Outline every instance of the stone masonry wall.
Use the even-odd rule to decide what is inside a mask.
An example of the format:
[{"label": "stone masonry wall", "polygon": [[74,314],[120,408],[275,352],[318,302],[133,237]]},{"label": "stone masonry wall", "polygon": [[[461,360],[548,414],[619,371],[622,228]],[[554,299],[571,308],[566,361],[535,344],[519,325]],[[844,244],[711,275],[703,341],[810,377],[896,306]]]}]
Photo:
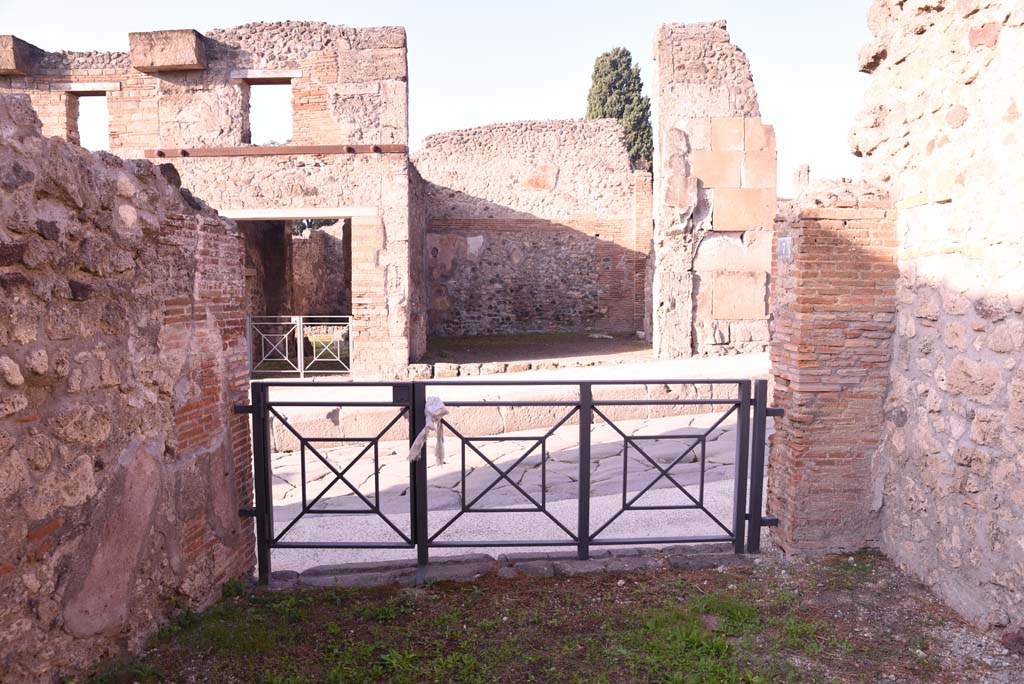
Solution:
[{"label": "stone masonry wall", "polygon": [[653,264],[649,279],[653,300],[648,325],[658,357],[667,358],[703,354],[763,351],[767,344],[767,281],[770,259],[768,251],[776,204],[776,157],[774,129],[762,124],[748,60],[741,50],[730,43],[725,21],[702,24],[671,24],[659,26],[654,45],[656,68],[653,103],[655,139],[654,237]]},{"label": "stone masonry wall", "polygon": [[649,174],[634,173],[627,157],[621,125],[611,120],[522,122],[449,132],[428,137],[413,162],[423,178],[426,209],[426,270],[430,296],[428,327],[430,334],[451,336],[592,330],[629,334],[642,329],[644,310],[644,274],[650,242]]},{"label": "stone masonry wall", "polygon": [[327,283],[327,261],[329,236],[320,230],[307,230],[301,235],[291,235],[292,226],[289,222],[287,226],[291,244],[289,255],[291,262],[291,276],[289,280],[291,292],[291,312],[297,315],[327,314],[332,313],[329,308],[329,301],[334,293],[329,291]]},{"label": "stone masonry wall", "polygon": [[770,353],[774,383],[774,405],[785,409],[785,417],[776,419],[769,462],[768,511],[781,519],[773,538],[787,552],[849,551],[877,542],[878,520],[873,511],[870,478],[873,456],[880,442],[878,426],[882,423],[896,307],[895,227],[890,199],[882,192],[867,185],[827,184],[813,187],[791,203],[776,226],[772,291],[772,341]]},{"label": "stone masonry wall", "polygon": [[[351,315],[351,255],[346,249],[347,240],[345,235],[351,232],[345,225],[345,220],[330,225],[306,230],[300,235],[291,235],[291,276],[289,280],[291,291],[291,311],[297,315]],[[287,231],[290,235],[292,226],[289,222]]]},{"label": "stone masonry wall", "polygon": [[[288,155],[252,158],[242,157],[195,157],[174,160],[184,185],[197,193],[205,192],[212,205],[257,210],[268,207],[286,207],[301,215],[304,209],[314,210],[325,205],[376,208],[380,217],[364,223],[365,231],[372,225],[380,226],[381,235],[370,237],[368,244],[378,246],[365,257],[370,260],[363,266],[381,271],[372,281],[385,290],[379,292],[366,290],[370,282],[351,278],[353,316],[361,298],[382,295],[390,330],[396,334],[388,349],[405,350],[406,358],[401,368],[395,369],[392,358],[368,358],[359,366],[362,379],[403,376],[405,363],[418,357],[412,353],[422,349],[422,342],[412,343],[413,323],[416,315],[411,306],[410,273],[413,246],[417,237],[410,235],[409,164],[407,155]],[[352,232],[352,265],[356,265],[356,254],[367,246],[357,244],[357,235]],[[362,355],[357,335],[353,341],[353,355]]]},{"label": "stone masonry wall", "polygon": [[866,175],[889,185],[898,207],[897,332],[882,430],[884,441],[876,460],[874,501],[881,520],[881,547],[904,567],[919,576],[963,614],[982,625],[1024,625],[1024,288],[1024,194],[1024,128],[1021,117],[1024,106],[1024,3],[1007,0],[941,0],[929,2],[874,2],[867,18],[875,40],[861,54],[861,69],[873,74],[864,109],[852,137],[855,152],[865,157]]},{"label": "stone masonry wall", "polygon": [[[406,363],[423,349],[424,327],[410,310],[409,161],[405,152],[264,154],[254,147],[250,156],[249,96],[251,87],[264,83],[291,83],[294,145],[408,145],[408,93],[405,30],[399,27],[353,28],[317,22],[274,22],[207,31],[205,36],[189,30],[129,34],[130,53],[51,53],[33,48],[27,56],[10,55],[17,68],[0,72],[0,92],[27,92],[43,120],[45,134],[75,140],[77,97],[90,94],[106,94],[110,118],[110,152],[137,159],[148,150],[185,150],[188,155],[173,158],[184,186],[222,213],[245,212],[257,219],[302,218],[301,210],[336,210],[339,218],[354,213],[372,217],[383,232],[370,240],[380,247],[371,255],[382,287],[389,327],[396,334],[388,349],[404,350]],[[369,378],[403,375],[388,358],[366,358],[358,366]],[[353,354],[362,355],[358,334],[353,339]],[[375,297],[378,293],[361,293],[355,284],[355,297]]]},{"label": "stone masonry wall", "polygon": [[223,581],[252,572],[254,539],[251,521],[238,518],[238,508],[251,502],[251,454],[247,418],[231,410],[247,396],[243,246],[235,228],[167,182],[153,165],[90,152],[42,135],[27,98],[4,96],[0,98],[0,409],[0,619],[0,678],[4,683],[41,682],[79,670],[98,658],[141,643],[177,605],[203,607],[218,596]]},{"label": "stone masonry wall", "polygon": [[251,316],[286,315],[292,310],[291,297],[291,241],[287,223],[282,221],[241,221],[236,224],[245,244],[245,279],[248,302],[247,311]]},{"label": "stone masonry wall", "polygon": [[233,28],[210,30],[205,36],[183,31],[164,32],[163,40],[170,48],[186,37],[198,42],[205,57],[188,69],[165,70],[158,66],[142,72],[132,64],[148,56],[153,48],[137,45],[132,53],[35,52],[20,74],[0,75],[0,91],[29,93],[44,125],[44,133],[68,139],[76,129],[77,98],[89,89],[106,94],[110,119],[110,151],[123,157],[141,158],[145,149],[248,145],[249,141],[249,88],[283,70],[299,73],[277,77],[292,84],[293,144],[408,144],[407,72],[405,30],[399,27],[354,28],[317,22],[251,23]]}]

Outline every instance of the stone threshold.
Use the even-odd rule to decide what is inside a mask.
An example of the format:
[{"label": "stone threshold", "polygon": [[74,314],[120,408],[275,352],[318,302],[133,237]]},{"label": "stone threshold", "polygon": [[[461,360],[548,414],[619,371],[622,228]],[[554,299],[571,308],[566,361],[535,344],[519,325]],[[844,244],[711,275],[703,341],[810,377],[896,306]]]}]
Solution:
[{"label": "stone threshold", "polygon": [[632,364],[640,362],[636,358],[606,359],[591,359],[570,358],[566,359],[545,359],[503,362],[453,363],[440,362],[434,363],[413,363],[408,365],[407,380],[421,380],[492,375],[541,370],[550,370]]},{"label": "stone threshold", "polygon": [[[521,577],[569,577],[601,573],[621,573],[666,570],[695,570],[753,564],[758,556],[735,554],[729,544],[682,544],[659,548],[645,548],[629,547],[592,550],[588,560],[579,560],[575,551],[544,551],[501,554],[496,557],[486,554],[469,554],[440,557],[430,560],[424,572],[423,581],[428,583],[440,581],[471,582],[490,574],[507,579]],[[312,587],[369,587],[393,585],[408,587],[416,585],[418,568],[415,560],[388,561],[317,566],[303,571],[277,571],[272,573],[270,590],[278,591]]]}]

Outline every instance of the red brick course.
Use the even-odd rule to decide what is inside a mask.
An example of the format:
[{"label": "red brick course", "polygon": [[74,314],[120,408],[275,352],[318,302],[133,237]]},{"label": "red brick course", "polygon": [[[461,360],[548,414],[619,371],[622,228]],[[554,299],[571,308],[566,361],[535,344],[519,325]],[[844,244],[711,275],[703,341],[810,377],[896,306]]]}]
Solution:
[{"label": "red brick course", "polygon": [[[774,534],[778,544],[788,552],[824,552],[859,548],[876,540],[878,524],[871,505],[872,461],[880,442],[896,307],[895,214],[881,194],[863,186],[851,186],[800,199],[792,217],[777,225],[773,252],[771,357],[775,404],[786,411],[771,439],[768,510],[782,522]],[[792,256],[779,258],[780,249],[789,250]]]}]

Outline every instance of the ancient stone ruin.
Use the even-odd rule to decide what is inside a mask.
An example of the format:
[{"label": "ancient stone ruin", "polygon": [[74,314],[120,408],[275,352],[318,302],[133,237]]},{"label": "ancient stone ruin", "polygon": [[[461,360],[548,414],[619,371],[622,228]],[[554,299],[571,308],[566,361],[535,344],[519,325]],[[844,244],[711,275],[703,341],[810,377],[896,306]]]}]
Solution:
[{"label": "ancient stone ruin", "polygon": [[[655,39],[653,174],[631,169],[621,127],[611,120],[519,122],[432,135],[415,155],[408,150],[408,78],[404,29],[354,28],[309,22],[260,23],[201,34],[188,30],[131,34],[125,53],[46,52],[15,36],[0,36],[0,501],[0,670],[3,682],[39,682],[143,642],[176,607],[206,607],[227,579],[251,574],[255,558],[252,520],[240,516],[254,496],[249,418],[232,410],[248,398],[247,315],[350,315],[354,378],[411,378],[430,337],[547,332],[644,334],[660,359],[770,350],[776,419],[769,465],[768,513],[780,518],[774,541],[789,554],[880,547],[978,625],[1011,629],[1024,623],[1024,297],[1024,262],[1020,72],[1024,69],[1024,6],[1008,0],[875,1],[867,18],[876,40],[860,54],[861,69],[874,75],[867,104],[852,133],[853,151],[866,159],[866,180],[804,184],[797,199],[777,201],[774,129],[762,122],[748,61],[721,23],[661,25]],[[252,145],[250,91],[265,84],[291,84],[293,139],[273,145]],[[110,115],[109,155],[79,148],[78,109],[82,97],[105,97]],[[297,229],[305,219],[335,223],[304,233]]]},{"label": "ancient stone ruin", "polygon": [[88,151],[40,134],[40,125],[26,97],[1,97],[0,102],[0,291],[0,498],[6,512],[0,524],[0,646],[3,681],[47,681],[48,673],[74,670],[115,649],[125,637],[134,646],[152,632],[155,617],[165,614],[172,595],[200,608],[215,599],[224,580],[247,573],[254,562],[252,526],[237,513],[251,498],[252,477],[248,420],[230,410],[247,396],[243,243],[236,226],[165,179],[171,170]]},{"label": "ancient stone ruin", "polygon": [[1019,76],[1024,65],[1024,7],[1018,2],[971,0],[925,3],[876,0],[867,16],[874,40],[860,55],[861,69],[873,75],[865,107],[850,137],[854,153],[864,157],[868,183],[814,186],[780,213],[774,263],[772,359],[777,403],[788,411],[777,427],[770,471],[771,508],[783,521],[777,541],[788,551],[823,551],[878,546],[929,585],[961,613],[980,625],[1019,628],[1024,621],[1024,264],[1024,236],[1021,231],[1024,138],[1020,118],[1024,97]]},{"label": "ancient stone ruin", "polygon": [[650,327],[659,357],[670,358],[696,353],[707,354],[763,350],[768,340],[767,280],[770,263],[770,236],[776,212],[776,155],[774,129],[762,123],[748,61],[742,51],[730,43],[725,23],[660,26],[655,41],[656,77],[652,102],[655,134],[654,241],[649,267],[651,272]]},{"label": "ancient stone ruin", "polygon": [[[610,121],[523,122],[430,136],[418,154],[409,158],[406,44],[402,28],[354,29],[324,24],[287,22],[249,25],[202,35],[190,30],[131,34],[129,53],[48,53],[10,36],[0,91],[28,93],[47,134],[77,142],[77,106],[82,97],[105,96],[110,115],[110,151],[122,157],[171,161],[188,190],[237,223],[245,238],[251,314],[332,314],[353,316],[353,362],[358,377],[405,377],[407,364],[423,355],[427,335],[463,336],[531,332],[593,332],[648,336],[662,358],[766,349],[767,232],[775,214],[775,150],[772,129],[761,124],[747,58],[730,42],[724,25],[666,26],[659,30],[657,110],[659,190],[652,195],[652,175],[631,170],[620,125]],[[262,84],[291,85],[293,137],[288,146],[251,146],[250,92]],[[351,233],[302,243],[292,238],[291,222],[306,219],[340,220]],[[328,298],[310,266],[320,263],[345,285],[341,297]]]}]

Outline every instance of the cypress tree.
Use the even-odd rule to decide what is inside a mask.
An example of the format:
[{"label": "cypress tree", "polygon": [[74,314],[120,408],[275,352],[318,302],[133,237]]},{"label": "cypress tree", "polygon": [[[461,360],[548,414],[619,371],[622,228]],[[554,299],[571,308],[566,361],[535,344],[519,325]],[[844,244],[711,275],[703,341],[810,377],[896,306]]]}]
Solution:
[{"label": "cypress tree", "polygon": [[639,65],[634,64],[630,53],[627,49],[619,47],[604,53],[596,59],[588,99],[587,119],[612,118],[620,120],[624,126],[628,153],[635,168],[650,169],[653,155],[653,138],[650,120],[650,99],[642,94],[642,84]]}]

